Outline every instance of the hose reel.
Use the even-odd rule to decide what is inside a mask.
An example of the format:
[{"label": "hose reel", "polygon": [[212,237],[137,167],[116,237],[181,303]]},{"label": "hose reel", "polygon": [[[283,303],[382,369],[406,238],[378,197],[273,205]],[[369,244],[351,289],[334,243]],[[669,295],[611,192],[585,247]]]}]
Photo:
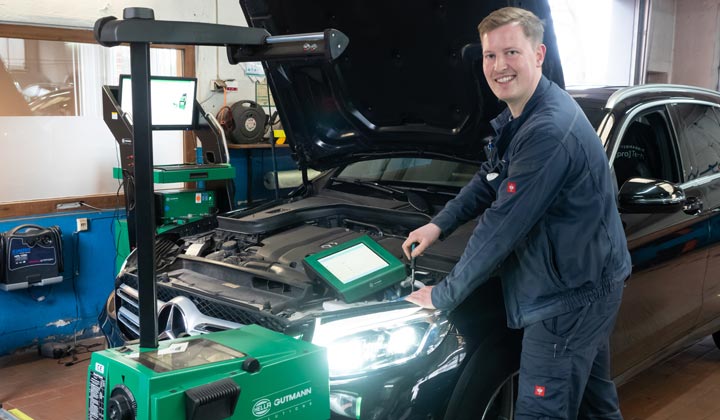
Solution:
[{"label": "hose reel", "polygon": [[232,127],[229,131],[229,139],[232,143],[239,144],[248,144],[262,142],[266,130],[267,116],[263,108],[253,101],[249,100],[241,100],[231,105],[230,110],[232,117]]}]

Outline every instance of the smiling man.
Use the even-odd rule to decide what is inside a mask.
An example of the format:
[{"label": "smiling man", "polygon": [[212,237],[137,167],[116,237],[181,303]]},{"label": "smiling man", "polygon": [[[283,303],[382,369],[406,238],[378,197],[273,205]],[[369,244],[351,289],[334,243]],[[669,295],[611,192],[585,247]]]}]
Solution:
[{"label": "smiling man", "polygon": [[498,268],[502,280],[508,327],[524,329],[517,404],[515,419],[621,419],[616,390],[610,376],[609,338],[619,309],[624,281],[630,273],[631,265],[625,237],[615,202],[616,192],[602,143],[579,107],[567,93],[542,75],[546,47],[542,44],[543,24],[532,12],[517,8],[503,8],[488,15],[478,26],[483,50],[483,71],[491,91],[509,107],[491,122],[497,134],[490,145],[491,155],[467,186],[428,224],[410,233],[402,248],[407,256],[417,256],[438,239],[448,235],[463,223],[477,217],[477,225],[461,258],[449,275],[434,287],[428,286],[408,296],[407,300],[427,308],[454,309]]}]

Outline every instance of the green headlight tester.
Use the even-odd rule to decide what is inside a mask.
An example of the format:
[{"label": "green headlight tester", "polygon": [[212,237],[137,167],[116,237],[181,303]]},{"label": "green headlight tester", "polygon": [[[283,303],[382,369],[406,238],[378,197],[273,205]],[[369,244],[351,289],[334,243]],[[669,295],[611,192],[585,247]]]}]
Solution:
[{"label": "green headlight tester", "polygon": [[88,391],[87,396],[88,420],[104,420],[165,419],[169,420],[276,419],[316,420],[329,418],[329,393],[327,359],[325,349],[252,324],[238,329],[160,342],[158,349],[140,349],[137,344],[93,353],[88,371]]},{"label": "green headlight tester", "polygon": [[[313,34],[272,36],[264,29],[193,22],[156,21],[152,8],[125,8],[122,21],[110,16],[97,19],[93,34],[99,44],[109,48],[129,42],[130,48],[133,106],[132,141],[135,170],[135,199],[140,338],[139,344],[93,353],[88,373],[87,418],[91,420],[171,420],[273,419],[324,420],[330,417],[328,372],[325,351],[317,346],[253,325],[234,330],[177,339],[158,343],[156,286],[154,245],[155,239],[151,109],[150,104],[150,44],[226,46],[231,64],[248,61],[294,59],[335,61],[350,43],[345,35],[333,28]],[[317,48],[304,48],[310,40]]]}]

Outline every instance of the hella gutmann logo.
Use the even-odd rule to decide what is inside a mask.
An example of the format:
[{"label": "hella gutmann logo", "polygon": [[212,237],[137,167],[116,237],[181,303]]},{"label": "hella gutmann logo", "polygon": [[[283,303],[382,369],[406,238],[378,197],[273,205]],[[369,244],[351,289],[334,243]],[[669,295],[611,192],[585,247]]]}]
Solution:
[{"label": "hella gutmann logo", "polygon": [[[293,392],[282,392],[259,399],[254,404],[252,408],[252,412],[255,417],[261,417],[269,413],[273,408],[281,410],[288,408],[304,401],[297,401],[312,394],[312,386],[307,387]],[[293,402],[297,403],[295,404],[288,404]]]},{"label": "hella gutmann logo", "polygon": [[255,417],[260,417],[268,413],[272,407],[270,400],[265,398],[259,400],[253,405],[252,412]]}]

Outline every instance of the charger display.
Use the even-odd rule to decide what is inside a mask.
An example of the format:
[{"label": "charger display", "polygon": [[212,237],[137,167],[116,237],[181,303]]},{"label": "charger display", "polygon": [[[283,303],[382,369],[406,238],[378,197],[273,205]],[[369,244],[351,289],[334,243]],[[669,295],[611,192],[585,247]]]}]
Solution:
[{"label": "charger display", "polygon": [[33,286],[43,286],[61,282],[63,269],[62,234],[59,226],[44,227],[26,224],[18,226],[11,230],[0,235],[0,290],[9,291],[23,289]]}]

